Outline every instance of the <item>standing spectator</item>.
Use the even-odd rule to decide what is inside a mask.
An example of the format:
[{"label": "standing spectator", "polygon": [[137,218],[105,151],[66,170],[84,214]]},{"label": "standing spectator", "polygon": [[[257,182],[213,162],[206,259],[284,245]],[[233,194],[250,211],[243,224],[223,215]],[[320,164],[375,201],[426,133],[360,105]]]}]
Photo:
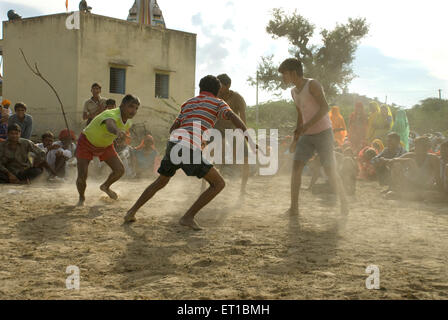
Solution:
[{"label": "standing spectator", "polygon": [[334,140],[337,142],[338,146],[342,146],[347,135],[346,125],[345,121],[340,112],[340,108],[337,106],[332,106],[332,107],[329,113],[330,119],[331,119],[334,136]]},{"label": "standing spectator", "polygon": [[98,115],[105,111],[106,107],[106,99],[102,98],[100,94],[101,94],[101,87],[98,83],[94,83],[93,85],[92,83],[91,89],[92,97],[84,103],[83,120],[87,120],[87,125],[89,125],[92,120]]},{"label": "standing spectator", "polygon": [[20,102],[15,104],[14,111],[15,109],[15,114],[9,117],[8,126],[15,124],[19,125],[21,129],[21,138],[29,140],[31,139],[33,125],[33,121],[32,117],[28,114],[26,114],[27,110],[27,106],[22,102]]},{"label": "standing spectator", "polygon": [[[13,124],[8,127],[8,137],[7,141],[0,142],[0,183],[16,183],[14,184],[26,183],[36,178],[43,173],[43,169],[39,167],[39,164],[45,163],[45,152],[40,149],[27,139],[20,138],[21,134],[21,130],[20,126],[16,124]],[[34,164],[30,159],[29,153],[34,153],[35,157]]]},{"label": "standing spectator", "polygon": [[375,123],[381,112],[378,102],[373,101],[369,103],[369,113],[368,120],[367,137],[367,141],[369,144],[374,140],[375,136]]},{"label": "standing spectator", "polygon": [[349,129],[348,136],[353,150],[355,154],[358,154],[362,148],[366,145],[366,139],[368,120],[367,114],[365,112],[362,102],[357,102],[355,106],[355,111],[351,114],[349,122]]},{"label": "standing spectator", "polygon": [[409,140],[410,128],[407,116],[405,111],[403,110],[398,110],[396,114],[395,124],[394,125],[392,129],[392,131],[397,133],[400,137],[400,140],[403,144],[406,151],[407,152],[409,152]]},{"label": "standing spectator", "polygon": [[393,119],[393,117],[390,109],[387,105],[383,105],[380,110],[381,110],[379,115],[376,118],[373,124],[374,131],[373,134],[373,139],[379,139],[383,141],[385,140],[387,135],[391,130],[394,124]]}]

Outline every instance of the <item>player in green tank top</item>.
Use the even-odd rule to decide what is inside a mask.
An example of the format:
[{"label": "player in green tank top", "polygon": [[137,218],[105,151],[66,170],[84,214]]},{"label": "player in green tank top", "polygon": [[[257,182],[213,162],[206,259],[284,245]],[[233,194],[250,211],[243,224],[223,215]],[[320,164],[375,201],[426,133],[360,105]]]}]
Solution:
[{"label": "player in green tank top", "polygon": [[123,100],[119,108],[105,111],[93,119],[80,136],[78,143],[76,154],[77,158],[78,176],[76,183],[79,194],[79,199],[78,206],[84,205],[85,199],[86,182],[88,175],[88,167],[90,162],[95,156],[100,158],[100,160],[105,162],[113,170],[107,179],[105,183],[100,186],[101,191],[105,192],[111,199],[118,200],[118,195],[110,189],[111,185],[119,180],[123,175],[125,171],[123,164],[113,146],[114,139],[125,137],[126,132],[132,125],[132,118],[134,118],[140,105],[140,99],[131,95],[126,95]]}]

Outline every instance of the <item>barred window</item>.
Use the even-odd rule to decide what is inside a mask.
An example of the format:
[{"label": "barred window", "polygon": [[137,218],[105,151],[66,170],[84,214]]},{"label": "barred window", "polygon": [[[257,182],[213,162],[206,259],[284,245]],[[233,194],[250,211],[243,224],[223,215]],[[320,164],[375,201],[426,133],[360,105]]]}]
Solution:
[{"label": "barred window", "polygon": [[155,97],[157,98],[164,99],[168,99],[169,97],[169,75],[163,74],[156,74],[155,91]]},{"label": "barred window", "polygon": [[117,68],[111,67],[110,70],[110,93],[123,94],[125,94],[126,86],[126,69],[122,68]]}]

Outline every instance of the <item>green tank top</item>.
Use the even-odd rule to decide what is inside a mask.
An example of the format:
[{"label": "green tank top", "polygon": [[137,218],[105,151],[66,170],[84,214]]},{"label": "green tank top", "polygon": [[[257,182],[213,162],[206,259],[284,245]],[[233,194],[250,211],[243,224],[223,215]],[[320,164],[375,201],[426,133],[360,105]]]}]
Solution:
[{"label": "green tank top", "polygon": [[119,107],[115,109],[105,111],[93,119],[89,125],[85,128],[83,132],[90,143],[96,147],[103,148],[107,147],[112,145],[117,136],[113,134],[108,131],[104,122],[108,119],[114,119],[117,126],[120,131],[127,132],[132,125],[132,121],[130,119],[124,124],[121,117],[121,111]]}]

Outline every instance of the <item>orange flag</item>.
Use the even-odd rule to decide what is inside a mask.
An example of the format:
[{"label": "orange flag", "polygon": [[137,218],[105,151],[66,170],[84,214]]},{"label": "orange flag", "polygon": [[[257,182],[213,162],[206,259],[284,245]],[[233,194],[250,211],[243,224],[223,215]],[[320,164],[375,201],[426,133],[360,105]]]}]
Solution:
[{"label": "orange flag", "polygon": [[66,10],[68,11],[68,0],[65,1]]}]

